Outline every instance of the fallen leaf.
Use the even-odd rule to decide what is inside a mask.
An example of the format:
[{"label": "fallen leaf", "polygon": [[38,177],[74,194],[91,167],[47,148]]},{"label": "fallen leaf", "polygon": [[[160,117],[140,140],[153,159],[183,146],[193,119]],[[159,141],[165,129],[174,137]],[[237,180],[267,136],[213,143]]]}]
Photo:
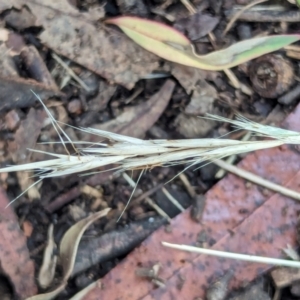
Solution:
[{"label": "fallen leaf", "polygon": [[[134,137],[141,137],[156,122],[167,106],[171,98],[175,85],[174,81],[170,80],[167,80],[160,90],[155,94],[147,101],[139,105],[126,109],[125,112],[120,115],[115,119],[106,123],[102,124],[98,124],[91,126],[95,129],[99,129],[117,133]],[[92,141],[98,141],[99,137],[89,134],[84,133],[85,140]]]},{"label": "fallen leaf", "polygon": [[73,270],[74,265],[79,243],[82,236],[84,232],[87,228],[89,226],[98,219],[107,215],[111,208],[107,208],[103,210],[93,214],[86,218],[81,220],[68,229],[64,235],[60,243],[60,248],[59,255],[63,270],[63,277],[60,285],[52,291],[47,293],[36,295],[32,297],[25,299],[28,300],[50,300],[57,296],[61,291],[63,291],[71,274]]},{"label": "fallen leaf", "polygon": [[43,30],[39,37],[42,43],[57,53],[68,58],[105,78],[110,82],[114,82],[122,85],[128,88],[132,88],[139,79],[151,72],[158,67],[157,57],[148,53],[136,45],[129,42],[125,36],[113,30],[95,25],[92,12],[81,13],[78,9],[73,6],[66,0],[61,1],[41,0],[35,1],[31,0],[25,1],[26,0],[17,2],[27,6],[37,20],[35,26],[42,26]]},{"label": "fallen leaf", "polygon": [[5,112],[12,109],[17,108],[23,108],[30,107],[34,106],[37,102],[36,96],[30,91],[32,90],[36,92],[41,98],[45,100],[50,97],[57,96],[62,96],[62,93],[54,89],[37,82],[33,80],[20,78],[6,78],[0,77],[0,112]]},{"label": "fallen leaf", "polygon": [[[293,247],[296,242],[296,234],[297,212],[300,208],[300,203],[283,196],[270,192],[266,195],[261,188],[253,184],[249,185],[246,181],[233,175],[227,175],[206,193],[206,202],[202,217],[201,223],[195,223],[190,217],[189,209],[174,218],[171,223],[171,231],[166,232],[163,228],[156,231],[100,281],[106,289],[95,288],[87,294],[84,300],[90,300],[98,298],[139,299],[172,299],[182,298],[193,299],[198,297],[204,298],[205,292],[211,281],[220,272],[234,269],[234,275],[229,288],[238,288],[251,281],[263,272],[267,271],[271,266],[259,264],[242,262],[173,250],[163,249],[160,245],[161,240],[183,244],[195,245],[201,236],[200,242],[213,249],[234,252],[272,257],[282,257],[281,248],[285,247],[287,243]],[[251,153],[240,163],[241,167],[262,177],[295,190],[299,189],[300,167],[299,154],[285,146]],[[132,270],[132,266],[147,267],[157,262],[162,265],[160,276],[165,282],[166,288],[154,288],[151,283],[136,276]],[[299,131],[300,104],[296,109],[286,120],[283,124],[285,128]],[[179,290],[178,285],[180,278],[187,278]]]},{"label": "fallen leaf", "polygon": [[16,216],[11,207],[5,207],[10,203],[1,187],[0,186],[0,256],[1,270],[4,275],[7,276],[12,285],[16,295],[22,298],[31,296],[36,294],[37,288],[35,283],[34,264],[30,257],[26,242],[26,238],[21,230]]},{"label": "fallen leaf", "polygon": [[87,228],[89,226],[98,219],[103,217],[107,215],[111,208],[107,208],[99,212],[92,215],[78,222],[71,227],[65,234],[62,239],[60,243],[60,250],[59,254],[63,269],[63,280],[67,280],[70,276],[73,270],[75,260],[77,253],[80,240],[84,232]]},{"label": "fallen leaf", "polygon": [[219,17],[208,15],[210,14],[205,14],[200,12],[192,15],[186,18],[183,18],[178,20],[173,24],[174,28],[186,35],[187,35],[190,40],[194,41],[201,38],[213,30],[218,25],[219,21]]},{"label": "fallen leaf", "polygon": [[47,244],[45,248],[44,253],[42,265],[39,272],[38,279],[39,284],[42,288],[46,288],[49,287],[53,280],[55,274],[55,270],[57,261],[57,256],[54,252],[56,249],[56,245],[54,240],[53,231],[53,225],[52,223],[49,227],[48,232],[48,237]]},{"label": "fallen leaf", "polygon": [[283,35],[260,37],[242,41],[233,45],[228,48],[210,53],[205,55],[197,55],[193,46],[188,39],[175,29],[164,24],[157,22],[134,17],[120,17],[107,20],[106,23],[116,25],[122,29],[124,33],[139,45],[145,49],[165,59],[184,65],[207,70],[222,70],[230,68],[258,57],[264,54],[272,52],[297,41],[300,39],[300,35]]}]

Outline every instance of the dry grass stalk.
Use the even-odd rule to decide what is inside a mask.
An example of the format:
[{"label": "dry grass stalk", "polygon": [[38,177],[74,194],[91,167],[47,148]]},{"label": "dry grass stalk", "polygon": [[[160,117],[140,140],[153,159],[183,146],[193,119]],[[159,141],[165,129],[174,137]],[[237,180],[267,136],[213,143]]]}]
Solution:
[{"label": "dry grass stalk", "polygon": [[38,182],[45,178],[62,176],[76,173],[89,172],[94,169],[108,165],[117,164],[116,171],[121,172],[128,170],[141,169],[141,170],[153,168],[157,166],[169,166],[181,164],[187,164],[186,169],[197,164],[208,161],[212,161],[233,155],[268,148],[279,146],[286,143],[291,144],[300,144],[300,134],[295,132],[274,127],[258,124],[248,120],[240,116],[235,120],[230,120],[218,116],[208,115],[209,119],[232,123],[237,128],[249,131],[264,137],[272,138],[272,140],[256,141],[242,141],[226,139],[194,139],[172,140],[143,140],[92,128],[77,128],[78,130],[99,136],[99,143],[79,142],[73,143],[67,135],[55,120],[41,100],[40,100],[60,138],[60,142],[65,146],[66,143],[71,143],[74,149],[74,154],[70,154],[66,149],[67,154],[46,153],[53,158],[45,161],[35,162],[2,168],[0,172],[11,172],[20,171],[37,170]]}]

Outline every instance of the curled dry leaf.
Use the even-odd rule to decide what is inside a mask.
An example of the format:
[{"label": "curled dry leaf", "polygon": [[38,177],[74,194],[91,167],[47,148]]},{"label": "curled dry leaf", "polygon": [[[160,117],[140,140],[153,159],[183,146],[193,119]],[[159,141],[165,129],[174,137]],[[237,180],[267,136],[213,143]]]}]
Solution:
[{"label": "curled dry leaf", "polygon": [[99,212],[93,214],[86,218],[81,220],[72,226],[64,235],[61,241],[59,254],[62,265],[63,271],[63,276],[61,284],[54,290],[50,292],[34,296],[26,299],[27,300],[50,300],[57,296],[65,287],[74,267],[75,260],[79,243],[82,236],[84,232],[87,228],[89,226],[98,219],[107,215],[111,208],[107,208]]},{"label": "curled dry leaf", "polygon": [[60,258],[62,263],[64,278],[66,281],[70,276],[72,272],[74,265],[78,247],[81,238],[84,232],[87,228],[89,226],[98,219],[103,217],[107,215],[111,208],[107,208],[86,218],[78,222],[69,229],[64,235],[60,244]]},{"label": "curled dry leaf", "polygon": [[44,252],[43,262],[41,268],[39,272],[38,279],[39,284],[42,288],[46,288],[49,287],[54,277],[57,259],[57,257],[54,253],[56,246],[53,235],[53,225],[52,223],[49,227],[48,232],[48,238],[47,245]]},{"label": "curled dry leaf", "polygon": [[161,23],[134,17],[118,17],[106,21],[107,24],[114,24],[121,28],[125,34],[142,47],[151,52],[165,59],[188,66],[209,70],[222,70],[233,67],[250,60],[258,57],[264,54],[278,50],[285,46],[300,40],[300,35],[285,35],[269,36],[250,39],[235,44],[223,50],[213,52],[206,55],[196,55],[194,47],[191,43],[184,35],[173,28]]}]

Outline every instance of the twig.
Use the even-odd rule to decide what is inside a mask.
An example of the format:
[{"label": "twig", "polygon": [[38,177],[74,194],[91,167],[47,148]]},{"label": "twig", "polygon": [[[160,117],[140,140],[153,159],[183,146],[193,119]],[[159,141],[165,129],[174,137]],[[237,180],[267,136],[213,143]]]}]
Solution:
[{"label": "twig", "polygon": [[[234,163],[237,158],[237,155],[233,155],[229,157],[224,161],[227,163],[231,165]],[[221,169],[216,173],[215,178],[218,179],[222,178],[224,175],[225,177],[226,171],[223,169]],[[252,133],[251,132],[247,132],[243,137],[241,140],[244,141],[248,141],[252,135]]]},{"label": "twig", "polygon": [[215,250],[208,249],[185,245],[174,244],[166,242],[162,242],[163,246],[180,250],[191,252],[219,257],[239,260],[251,262],[262,263],[281,266],[291,267],[296,268],[300,268],[300,262],[281,259],[277,259],[273,258],[265,257],[250,255],[236,253],[219,251]]},{"label": "twig", "polygon": [[181,0],[181,2],[187,9],[190,13],[191,14],[195,14],[197,11],[193,4],[189,1],[187,0]]},{"label": "twig", "polygon": [[145,200],[156,212],[167,220],[168,220],[169,224],[171,222],[171,218],[154,202],[151,198],[147,197],[146,196]]},{"label": "twig", "polygon": [[214,160],[213,163],[214,163],[225,170],[245,179],[264,187],[270,190],[274,191],[283,195],[299,201],[300,199],[300,193],[297,192],[289,189],[280,185],[273,183],[261,177],[237,167],[229,164],[224,161],[220,160]]},{"label": "twig", "polygon": [[190,183],[187,177],[184,173],[180,173],[178,177],[179,177],[179,178],[182,182],[185,187],[191,198],[194,198],[196,195],[195,189],[194,188]]},{"label": "twig", "polygon": [[[169,223],[171,220],[171,219],[155,202],[149,197],[147,196],[144,198],[147,203],[160,215],[164,218],[168,220]],[[131,177],[129,177],[127,173],[124,172],[122,175],[123,177],[132,188],[136,188],[136,186],[137,184],[133,181]]]},{"label": "twig", "polygon": [[162,187],[162,191],[164,194],[170,201],[171,202],[182,212],[185,210],[184,207],[182,207],[180,203],[170,194],[166,188]]},{"label": "twig", "polygon": [[[254,8],[256,9],[252,9],[242,13],[239,17],[239,20],[251,22],[299,22],[300,20],[300,13],[299,9],[295,10],[281,10],[285,8],[281,6],[274,7],[272,6],[267,7],[265,6],[258,6]],[[231,18],[235,13],[236,9],[231,9],[230,11],[226,13],[226,17]]]},{"label": "twig", "polygon": [[65,69],[72,78],[76,81],[88,92],[90,91],[90,88],[77,76],[74,72],[59,56],[54,53],[52,53],[52,57]]},{"label": "twig", "polygon": [[227,32],[231,29],[233,25],[239,17],[241,15],[247,10],[252,7],[258,4],[269,1],[270,0],[259,0],[252,2],[247,5],[242,9],[235,14],[231,19],[227,25],[223,33],[223,36],[227,34]]}]

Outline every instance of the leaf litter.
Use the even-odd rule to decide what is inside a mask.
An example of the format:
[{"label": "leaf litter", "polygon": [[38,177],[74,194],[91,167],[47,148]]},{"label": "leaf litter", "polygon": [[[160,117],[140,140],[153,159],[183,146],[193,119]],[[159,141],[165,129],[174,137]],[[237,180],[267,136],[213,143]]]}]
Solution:
[{"label": "leaf litter", "polygon": [[79,221],[67,230],[60,242],[59,253],[59,258],[62,266],[63,272],[63,276],[59,285],[52,291],[46,293],[33,296],[25,299],[28,300],[50,300],[57,296],[65,287],[70,276],[73,270],[76,256],[79,244],[83,234],[88,227],[94,222],[100,218],[105,217],[110,210],[110,208],[108,208],[93,214]]},{"label": "leaf litter", "polygon": [[[95,14],[92,14],[90,10],[87,15],[89,15],[92,21],[93,20],[97,20],[97,18],[101,19],[102,17],[101,13],[101,9]],[[208,108],[210,107],[210,103],[208,102],[206,107],[201,106],[201,104],[199,108],[201,109],[202,113],[203,113],[205,109],[207,112],[207,106]],[[15,24],[11,21],[14,21],[13,18],[9,20],[9,21],[12,27],[13,27],[17,28],[18,24],[16,22]],[[191,91],[197,91],[192,84],[188,83],[189,87],[190,89],[191,87]],[[99,139],[96,141],[100,143],[103,142],[102,137],[98,137],[97,139]],[[116,122],[116,130],[114,131],[118,132],[119,128],[121,128],[122,130],[123,127],[118,127],[118,125]],[[78,147],[77,148],[77,143],[76,145],[76,149],[79,148],[80,151],[82,151],[82,148]],[[151,126],[151,122],[144,128],[148,128],[148,126]],[[190,112],[188,113],[192,113],[192,109],[190,107]],[[53,18],[51,17],[53,16],[49,15],[49,19]],[[190,162],[185,160],[184,160],[181,162]],[[197,104],[198,103],[194,102],[193,105]],[[211,113],[213,113],[213,111],[208,110]],[[115,142],[117,141],[113,141],[114,146],[115,144]],[[45,149],[46,148],[42,148],[43,152]],[[184,284],[184,280],[180,280],[183,282]],[[195,96],[197,95],[194,92]],[[267,128],[267,130],[269,129],[271,128]],[[99,283],[98,286],[99,287],[100,287]],[[123,132],[120,133],[124,134]],[[67,12],[70,13],[70,11]],[[126,127],[126,126],[127,125],[123,126]],[[282,133],[283,132],[279,133],[282,134]],[[106,140],[103,141],[106,142]],[[159,154],[161,154],[160,151]],[[177,161],[174,162],[177,163]],[[148,165],[145,166],[148,167]],[[182,279],[184,277],[183,275]],[[137,105],[136,108],[138,107]],[[115,120],[118,121],[120,120]],[[81,155],[82,157],[82,152]],[[81,12],[80,14],[82,14]],[[93,15],[93,17],[91,16]],[[12,17],[11,15],[10,17]],[[193,107],[195,107],[194,105]],[[215,122],[214,120],[213,122]],[[140,137],[139,135],[138,137]],[[83,146],[85,146],[84,144]],[[93,148],[95,148],[94,146]],[[173,148],[172,150],[174,150]],[[177,151],[176,149],[175,151]],[[90,155],[89,153],[88,155]],[[151,155],[150,153],[149,155]],[[22,12],[21,13],[22,15]],[[8,19],[7,20],[8,22]],[[142,133],[142,130],[141,131]],[[261,132],[260,133],[261,135]],[[130,133],[129,134],[130,136]],[[73,141],[73,138],[72,139]]]},{"label": "leaf litter", "polygon": [[[127,38],[114,30],[111,30],[100,25],[95,25],[92,11],[81,13],[66,0],[55,2],[47,0],[41,0],[39,1],[18,1],[18,7],[26,5],[36,18],[36,26],[42,26],[43,30],[39,37],[42,43],[57,53],[64,56],[96,73],[105,78],[110,82],[114,82],[122,85],[128,88],[132,88],[139,79],[151,72],[158,67],[157,57],[151,55],[133,43],[128,43]],[[93,38],[97,35],[97,39]]]}]

